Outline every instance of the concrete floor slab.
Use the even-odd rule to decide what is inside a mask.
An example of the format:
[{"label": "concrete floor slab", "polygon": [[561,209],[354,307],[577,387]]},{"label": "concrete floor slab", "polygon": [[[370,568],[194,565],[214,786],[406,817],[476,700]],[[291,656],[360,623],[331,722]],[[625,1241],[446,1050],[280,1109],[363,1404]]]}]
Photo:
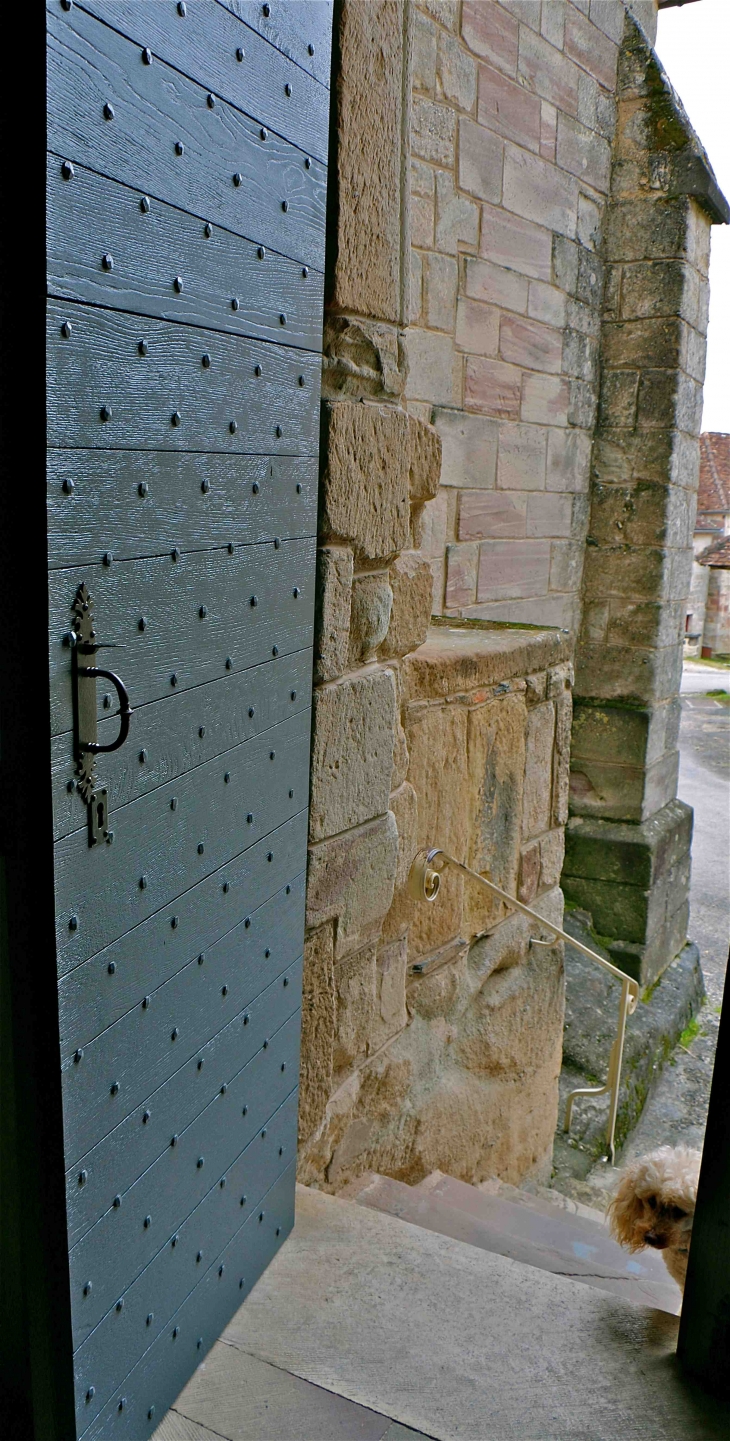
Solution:
[{"label": "concrete floor slab", "polygon": [[730,1413],[702,1396],[682,1380],[675,1365],[676,1318],[616,1298],[324,1194],[298,1188],[296,1230],[224,1333],[224,1340],[259,1359],[443,1441],[618,1441],[727,1441]]}]

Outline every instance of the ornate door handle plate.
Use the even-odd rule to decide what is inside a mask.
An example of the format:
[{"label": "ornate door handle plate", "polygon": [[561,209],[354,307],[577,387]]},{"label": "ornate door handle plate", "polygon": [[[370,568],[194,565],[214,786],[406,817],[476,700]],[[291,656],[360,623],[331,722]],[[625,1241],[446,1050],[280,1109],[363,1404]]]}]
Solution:
[{"label": "ornate door handle plate", "polygon": [[[128,737],[132,710],[125,684],[113,671],[84,663],[87,657],[94,657],[100,648],[117,648],[97,641],[91,595],[83,582],[78,589],[72,606],[73,620],[67,639],[72,649],[72,670],[74,721],[74,750],[78,791],[87,805],[89,838],[89,845],[93,846],[109,838],[106,788],[97,786],[96,756],[119,749]],[[119,733],[111,744],[103,745],[97,741],[97,707],[96,678],[106,678],[115,688],[119,702],[118,716],[120,721]]]}]

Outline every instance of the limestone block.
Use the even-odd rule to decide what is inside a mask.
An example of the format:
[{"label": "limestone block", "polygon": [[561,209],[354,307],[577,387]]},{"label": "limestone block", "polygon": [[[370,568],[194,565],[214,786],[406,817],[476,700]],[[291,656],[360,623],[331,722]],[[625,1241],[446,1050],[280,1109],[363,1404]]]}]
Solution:
[{"label": "limestone block", "polygon": [[529,294],[529,285],[527,279],[522,275],[511,272],[504,261],[502,266],[495,264],[490,260],[467,256],[465,267],[465,290],[466,296],[522,314],[526,312]]},{"label": "limestone block", "polygon": [[[571,692],[574,680],[574,673],[572,661],[568,661],[550,668],[547,677],[547,693],[549,698],[560,696],[566,691]],[[568,731],[567,746],[570,746],[570,737]],[[559,744],[563,749],[563,740],[559,739]]]},{"label": "limestone block", "polygon": [[[513,895],[517,883],[525,762],[525,741],[527,725],[527,712],[523,695],[510,695],[469,710],[467,739],[468,747],[469,833],[468,865]],[[462,933],[469,937],[495,925],[504,915],[504,905],[473,883],[466,881]]]},{"label": "limestone block", "polygon": [[498,422],[455,409],[435,408],[434,413],[434,424],[441,438],[442,448],[441,485],[469,488],[493,488],[495,483],[499,428]]},{"label": "limestone block", "polygon": [[437,30],[431,21],[417,9],[413,12],[413,57],[412,80],[414,90],[424,92],[432,96],[435,89],[437,49]]},{"label": "limestone block", "polygon": [[574,5],[566,6],[565,52],[598,81],[606,90],[613,91],[616,84],[618,45],[600,28],[577,10]]},{"label": "limestone block", "polygon": [[529,706],[545,700],[546,696],[547,678],[546,673],[542,673],[528,674],[525,679],[526,691],[525,690],[526,701]]},{"label": "limestone block", "polygon": [[418,647],[426,638],[432,609],[433,587],[433,576],[429,563],[417,552],[406,551],[401,554],[390,569],[390,581],[393,597],[392,611],[387,635],[381,649],[381,654],[385,657],[404,655]]},{"label": "limestone block", "polygon": [[[417,97],[413,103],[411,141],[414,154],[424,160],[447,166],[453,165],[456,119],[455,113],[450,107]],[[400,85],[400,74],[397,81]]]},{"label": "limestone block", "polygon": [[579,178],[604,195],[608,193],[611,157],[611,150],[608,141],[570,116],[558,113],[557,162],[560,167]]},{"label": "limestone block", "polygon": [[477,595],[477,601],[497,600],[546,595],[548,588],[550,560],[550,541],[542,540],[492,540],[481,542]]},{"label": "limestone block", "polygon": [[518,54],[518,21],[499,6],[483,4],[483,0],[463,0],[461,30],[465,42],[473,52],[509,74],[516,74]]},{"label": "limestone block", "polygon": [[386,635],[390,621],[393,599],[387,572],[357,576],[353,581],[349,646],[349,668],[354,668],[373,659],[375,653]]},{"label": "limestone block", "polygon": [[[483,66],[480,70],[478,118],[481,125],[513,142],[537,153],[540,149],[541,129],[541,98],[493,69]],[[486,199],[493,200],[494,196],[488,195]]]},{"label": "limestone block", "polygon": [[317,558],[317,591],[316,596],[314,661],[315,681],[330,681],[347,669],[350,623],[353,562],[351,549],[344,547],[324,546],[319,548]]},{"label": "limestone block", "polygon": [[580,73],[577,66],[542,38],[523,29],[520,36],[518,71],[529,84],[532,90],[564,112],[570,114],[576,114],[578,99],[578,78]]},{"label": "limestone block", "polygon": [[479,560],[479,546],[473,542],[448,546],[446,554],[446,577],[445,604],[448,610],[472,605],[476,596],[477,575]]},{"label": "limestone block", "polygon": [[393,744],[396,722],[396,696],[394,678],[390,670],[376,670],[351,679],[344,679],[315,690],[314,701],[310,809],[310,840],[317,841],[345,831],[387,811],[393,760]]},{"label": "limestone block", "polygon": [[333,955],[333,925],[328,923],[308,935],[304,947],[299,1115],[299,1142],[307,1140],[322,1122],[332,1086],[334,1037],[335,1033],[335,997]]},{"label": "limestone block", "polygon": [[412,861],[418,847],[418,799],[411,783],[405,782],[390,796],[390,809],[395,817],[398,830],[399,843],[397,867],[395,881],[396,890],[407,884]]},{"label": "limestone block", "polygon": [[522,836],[525,841],[548,830],[551,824],[550,812],[551,804],[553,747],[555,732],[555,712],[553,704],[549,702],[533,707],[528,713],[523,807],[522,816]]},{"label": "limestone block", "polygon": [[468,356],[466,360],[465,375],[465,404],[469,409],[497,418],[520,419],[522,373],[519,368],[497,360]]},{"label": "limestone block", "polygon": [[552,266],[552,241],[550,232],[541,226],[492,205],[485,204],[482,208],[482,225],[480,253],[487,261],[513,272],[548,282],[553,279]]},{"label": "limestone block", "polygon": [[533,841],[523,848],[520,860],[519,884],[517,892],[518,899],[529,905],[537,893],[540,879],[541,851],[541,842]]},{"label": "limestone block", "polygon": [[500,326],[500,354],[505,361],[535,370],[557,374],[561,371],[563,344],[562,332],[538,321],[516,315],[504,314]]},{"label": "limestone block", "polygon": [[570,791],[570,758],[568,750],[560,752],[556,747],[553,759],[553,778],[551,823],[556,826],[564,826],[567,822],[569,813]]},{"label": "limestone block", "polygon": [[543,426],[515,424],[503,422],[499,431],[499,456],[497,470],[497,483],[499,488],[509,491],[532,490],[542,490],[545,485],[546,452],[548,433]]},{"label": "limestone block", "polygon": [[396,326],[361,317],[354,318],[327,310],[324,315],[322,397],[329,400],[353,397],[356,402],[364,397],[397,401],[403,392],[407,371],[407,365],[401,332]]},{"label": "limestone block", "polygon": [[471,942],[468,959],[469,968],[481,985],[491,974],[523,963],[527,956],[532,923],[518,912],[512,912],[495,929]]},{"label": "limestone block", "polygon": [[376,973],[376,1012],[372,1035],[373,1050],[382,1045],[407,1025],[406,992],[407,943],[405,938],[401,938],[378,949]]},{"label": "limestone block", "polygon": [[499,312],[497,308],[473,299],[461,297],[457,305],[455,338],[457,346],[468,353],[496,357],[499,349]]},{"label": "limestone block", "polygon": [[338,1074],[362,1061],[370,1049],[371,1035],[376,1012],[376,944],[372,942],[357,952],[339,961],[334,968],[336,1004],[336,1023],[333,1062],[334,1073]]},{"label": "limestone block", "polygon": [[438,406],[458,406],[461,401],[460,356],[457,361],[452,335],[411,328],[408,333],[408,350],[409,366],[408,389],[409,400],[425,401]]},{"label": "limestone block", "polygon": [[[439,845],[460,859],[466,859],[469,834],[470,789],[467,742],[468,713],[464,706],[427,705],[408,708],[406,716],[406,731],[410,756],[408,779],[418,798],[418,846]],[[444,875],[437,904],[418,906],[409,934],[409,954],[412,958],[429,953],[461,933],[463,879],[455,872]]]},{"label": "limestone block", "polygon": [[439,36],[437,71],[437,94],[461,109],[471,113],[475,103],[477,91],[477,73],[475,61],[460,44],[457,38],[442,31]]},{"label": "limestone block", "polygon": [[464,540],[491,538],[524,537],[526,533],[527,498],[524,494],[502,491],[473,491],[463,490],[461,494],[459,513],[458,538]]},{"label": "limestone block", "polygon": [[325,448],[327,460],[321,486],[322,527],[327,534],[351,540],[358,555],[369,561],[387,559],[407,545],[409,529],[408,473],[409,465],[408,416],[401,410],[344,402],[325,405],[327,433]]},{"label": "limestone block", "polygon": [[339,17],[337,91],[336,191],[338,195],[336,231],[337,235],[333,301],[336,308],[395,322],[400,319],[401,138],[403,25],[399,7],[386,0],[370,0],[366,7],[354,0],[346,0]]},{"label": "limestone block", "polygon": [[442,443],[438,430],[409,414],[408,420],[410,449],[409,454],[409,491],[411,503],[417,504],[432,500],[436,495],[440,482],[442,454]]},{"label": "limestone block", "polygon": [[393,755],[393,767],[391,779],[391,790],[397,790],[405,779],[408,770],[409,756],[405,732],[399,720],[398,720],[395,733]]},{"label": "limestone block", "polygon": [[555,375],[535,373],[526,373],[523,382],[520,418],[524,421],[535,423],[539,425],[565,426],[569,423],[568,416],[571,393],[570,383],[565,378]]},{"label": "limestone block", "polygon": [[436,246],[440,252],[456,255],[460,243],[476,247],[479,235],[479,205],[455,189],[453,176],[450,171],[440,171],[436,172]]},{"label": "limestone block", "polygon": [[335,958],[349,954],[377,935],[392,901],[398,854],[398,836],[395,818],[389,813],[341,835],[337,835],[310,847],[307,896],[307,926],[316,927],[331,919],[336,919]]},{"label": "limestone block", "polygon": [[591,436],[582,430],[569,430],[551,429],[549,433],[546,475],[546,490],[587,494],[590,480]]},{"label": "limestone block", "polygon": [[516,1077],[540,1071],[547,1061],[554,1067],[555,1079],[560,1071],[564,1001],[562,954],[559,948],[533,947],[521,965],[493,971],[477,992],[463,1021],[455,1050],[457,1058],[466,1069],[492,1077]]},{"label": "limestone block", "polygon": [[547,833],[540,841],[540,883],[542,888],[551,887],[559,886],[563,863],[565,846],[564,831],[562,827]]},{"label": "limestone block", "polygon": [[458,177],[459,187],[479,199],[499,204],[501,197],[503,154],[504,147],[501,139],[488,131],[485,126],[465,117],[459,119],[459,156]]},{"label": "limestone block", "polygon": [[576,234],[578,194],[577,180],[538,157],[507,142],[505,148],[503,191],[503,203],[507,209],[529,220],[542,224],[561,234],[572,237]]},{"label": "limestone block", "polygon": [[425,278],[424,307],[425,324],[431,329],[453,332],[458,284],[458,270],[455,256],[430,253],[425,259],[424,280]]}]

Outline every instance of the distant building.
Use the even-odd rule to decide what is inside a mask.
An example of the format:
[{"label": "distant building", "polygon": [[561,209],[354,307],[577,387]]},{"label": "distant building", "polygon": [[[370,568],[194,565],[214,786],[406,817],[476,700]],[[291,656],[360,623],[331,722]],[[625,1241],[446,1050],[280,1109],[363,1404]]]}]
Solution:
[{"label": "distant building", "polygon": [[692,581],[685,622],[685,653],[709,658],[714,654],[730,654],[730,543],[724,539],[730,535],[730,434],[707,432],[700,436],[700,471],[697,512],[693,538],[694,559]]}]

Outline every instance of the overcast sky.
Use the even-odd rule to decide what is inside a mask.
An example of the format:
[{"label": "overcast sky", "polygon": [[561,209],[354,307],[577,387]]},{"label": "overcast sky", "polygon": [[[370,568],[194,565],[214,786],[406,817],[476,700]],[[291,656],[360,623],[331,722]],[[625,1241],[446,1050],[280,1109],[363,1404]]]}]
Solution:
[{"label": "overcast sky", "polygon": [[[697,0],[699,2],[659,11],[657,50],[671,81],[681,97],[692,122],[705,147],[722,190],[730,199],[730,0]],[[730,432],[730,226],[712,226],[711,294],[707,365],[704,397],[703,430]]]}]

